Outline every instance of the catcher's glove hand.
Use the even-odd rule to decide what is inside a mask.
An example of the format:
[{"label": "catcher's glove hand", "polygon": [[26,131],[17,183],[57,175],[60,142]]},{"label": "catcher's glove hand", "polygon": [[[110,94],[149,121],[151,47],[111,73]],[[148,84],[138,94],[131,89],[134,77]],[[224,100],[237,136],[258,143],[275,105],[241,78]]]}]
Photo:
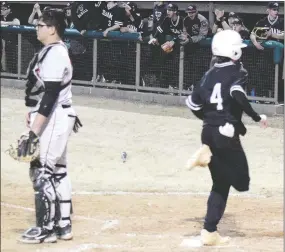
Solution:
[{"label": "catcher's glove hand", "polygon": [[22,134],[17,144],[14,144],[10,145],[10,147],[6,152],[14,159],[20,162],[23,162],[28,163],[32,161],[33,161],[39,157],[40,151],[39,139],[37,135],[32,131],[30,131],[27,133]]},{"label": "catcher's glove hand", "polygon": [[173,41],[168,41],[166,42],[162,45],[161,46],[162,50],[167,53],[169,53],[173,51],[173,47],[174,43]]}]

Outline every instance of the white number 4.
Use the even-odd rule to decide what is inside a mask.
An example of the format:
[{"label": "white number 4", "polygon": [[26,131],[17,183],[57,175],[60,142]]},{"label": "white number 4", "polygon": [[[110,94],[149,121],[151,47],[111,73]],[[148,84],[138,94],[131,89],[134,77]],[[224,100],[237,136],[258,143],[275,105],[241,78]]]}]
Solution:
[{"label": "white number 4", "polygon": [[213,89],[213,91],[210,98],[210,103],[216,103],[217,105],[217,110],[222,110],[223,108],[223,104],[222,106],[223,100],[221,96],[221,83],[217,83],[217,85],[216,83]]}]

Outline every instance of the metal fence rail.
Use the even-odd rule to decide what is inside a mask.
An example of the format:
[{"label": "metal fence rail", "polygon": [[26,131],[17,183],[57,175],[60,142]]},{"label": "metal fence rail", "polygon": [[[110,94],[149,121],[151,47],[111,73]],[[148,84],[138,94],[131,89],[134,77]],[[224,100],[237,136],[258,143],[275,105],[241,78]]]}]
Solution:
[{"label": "metal fence rail", "polygon": [[[202,76],[209,68],[211,59],[210,40],[204,42],[186,51],[184,47],[178,48],[175,52],[169,55],[163,53],[159,46],[154,46],[133,40],[111,40],[70,35],[67,33],[65,40],[66,44],[71,47],[70,54],[74,69],[74,76],[73,84],[87,86],[113,88],[146,92],[152,92],[164,94],[181,95],[186,95],[190,93],[193,87],[200,80]],[[279,63],[282,58],[279,54],[283,52],[283,48],[276,48],[284,45],[279,43],[275,46],[270,42],[264,51],[259,51],[251,46],[246,48],[242,57],[242,61],[249,74],[249,82],[247,93],[250,100],[278,103],[278,82],[280,78],[279,69]],[[25,77],[27,67],[35,52],[43,46],[37,41],[35,33],[30,30],[27,32],[12,31],[4,29],[2,32],[2,38],[5,42],[4,49],[5,53],[2,56],[2,67],[1,77],[12,77],[20,79]]]}]

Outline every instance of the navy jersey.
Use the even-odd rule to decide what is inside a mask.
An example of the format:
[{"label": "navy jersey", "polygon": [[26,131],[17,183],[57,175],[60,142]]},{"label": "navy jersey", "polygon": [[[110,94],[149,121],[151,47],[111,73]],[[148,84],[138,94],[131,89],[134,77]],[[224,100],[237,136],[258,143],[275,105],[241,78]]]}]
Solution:
[{"label": "navy jersey", "polygon": [[153,9],[153,34],[155,34],[157,28],[165,18],[167,14],[167,4],[164,4],[160,5],[155,5],[155,7]]},{"label": "navy jersey", "polygon": [[232,91],[238,91],[245,94],[245,89],[247,81],[248,73],[243,67],[241,63],[226,62],[226,63],[215,64],[203,77],[199,85],[194,89],[192,94],[187,98],[186,103],[189,108],[194,111],[203,110],[203,118],[204,124],[216,126],[221,126],[228,122],[234,124],[240,124],[243,110],[232,96]]},{"label": "navy jersey", "polygon": [[[272,22],[269,18],[269,16],[267,16],[263,18],[256,23],[255,27],[265,28],[269,28],[271,30],[272,34],[284,34],[284,19],[277,16],[278,17],[274,20]],[[277,40],[274,38],[270,37],[270,40]],[[266,32],[266,30],[263,31]]]},{"label": "navy jersey", "polygon": [[167,17],[164,20],[157,28],[157,32],[155,33],[153,37],[155,38],[159,36],[159,34],[168,35],[172,35],[170,36],[176,37],[182,33],[183,31],[183,18],[179,16],[178,16],[176,21],[173,21],[171,18]]},{"label": "navy jersey", "polygon": [[125,18],[123,26],[128,28],[132,30],[134,32],[142,32],[143,28],[143,21],[139,13],[133,13],[133,15],[132,15],[134,19],[132,21],[131,19],[127,17]]},{"label": "navy jersey", "polygon": [[101,28],[104,30],[111,27],[115,25],[123,26],[123,24],[125,17],[125,9],[123,8],[121,8],[116,5],[113,7],[109,9],[108,9],[107,5],[102,8],[102,14],[101,12],[102,18]]}]

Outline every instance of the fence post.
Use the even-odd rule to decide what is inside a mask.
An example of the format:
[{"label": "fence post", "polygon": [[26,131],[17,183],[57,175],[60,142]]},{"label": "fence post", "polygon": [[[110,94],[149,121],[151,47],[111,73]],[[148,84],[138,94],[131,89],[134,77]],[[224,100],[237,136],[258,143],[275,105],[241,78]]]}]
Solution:
[{"label": "fence post", "polygon": [[93,39],[93,71],[92,84],[94,88],[95,86],[95,85],[97,77],[97,58],[98,46],[97,42],[98,43],[97,39]]},{"label": "fence post", "polygon": [[209,4],[209,23],[210,27],[213,27],[215,18],[214,15],[213,10],[214,12],[214,5],[212,1],[210,1]]},{"label": "fence post", "polygon": [[275,104],[278,104],[278,83],[279,77],[278,79],[279,75],[279,65],[277,64],[275,64],[275,68],[274,83],[274,98]]},{"label": "fence post", "polygon": [[18,33],[18,50],[17,65],[17,71],[18,79],[20,79],[21,74],[22,60],[21,62],[22,56],[22,37],[21,33]]},{"label": "fence post", "polygon": [[141,46],[140,42],[137,42],[136,45],[136,76],[135,81],[136,91],[138,92],[139,87],[140,83],[140,71],[141,55]]},{"label": "fence post", "polygon": [[180,46],[179,64],[179,96],[181,96],[183,90],[184,76],[184,46]]}]

